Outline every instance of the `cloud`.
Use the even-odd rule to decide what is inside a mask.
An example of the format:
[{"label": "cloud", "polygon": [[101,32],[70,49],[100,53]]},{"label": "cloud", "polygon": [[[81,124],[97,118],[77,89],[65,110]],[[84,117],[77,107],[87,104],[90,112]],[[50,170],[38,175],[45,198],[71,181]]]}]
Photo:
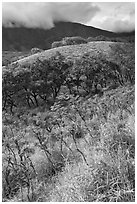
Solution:
[{"label": "cloud", "polygon": [[52,2],[48,3],[44,3],[44,2],[40,3],[36,2],[30,3],[32,2],[24,2],[16,3],[6,2],[2,4],[2,24],[6,26],[13,26],[14,22],[16,26],[20,26],[22,25],[28,27],[38,27],[47,29],[53,27],[55,21],[69,21],[74,22],[85,23],[92,19],[100,10],[98,6],[94,5],[90,2],[70,2],[62,3],[56,2],[52,3]]},{"label": "cloud", "polygon": [[126,32],[135,30],[135,3],[133,2],[104,2],[102,3],[95,3],[94,5],[98,6],[100,8],[100,12],[98,12],[94,18],[92,18],[90,22],[87,22],[93,26],[107,30],[115,32]]},{"label": "cloud", "polygon": [[115,32],[124,32],[126,31],[129,32],[134,30],[135,28],[135,23],[130,21],[131,20],[117,20],[114,22],[113,29]]},{"label": "cloud", "polygon": [[109,30],[115,32],[129,32],[134,30],[135,28],[135,21],[130,19],[130,17],[128,16],[127,16],[124,18],[119,19],[119,18],[116,19],[112,17],[107,17],[103,19],[101,23],[100,23],[103,29]]},{"label": "cloud", "polygon": [[41,2],[6,2],[2,4],[2,22],[4,26],[20,26],[22,25],[28,27],[36,27],[43,28],[47,29],[53,27],[55,21],[66,21],[82,23],[88,25],[115,32],[131,31],[135,29],[135,2],[105,2],[99,3],[101,2],[96,3],[86,2]]}]

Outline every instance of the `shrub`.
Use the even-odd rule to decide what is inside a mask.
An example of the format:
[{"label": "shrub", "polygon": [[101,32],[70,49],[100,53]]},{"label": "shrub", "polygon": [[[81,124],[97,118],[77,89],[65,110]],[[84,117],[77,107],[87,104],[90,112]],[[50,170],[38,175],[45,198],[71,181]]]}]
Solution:
[{"label": "shrub", "polygon": [[63,45],[62,41],[56,41],[52,43],[51,48],[54,48],[63,46]]},{"label": "shrub", "polygon": [[89,37],[88,36],[87,41],[90,42],[96,41],[96,38],[94,37]]},{"label": "shrub", "polygon": [[36,176],[36,174],[35,169],[31,160],[31,155],[34,154],[35,150],[28,145],[27,141],[23,140],[22,132],[20,132],[20,136],[18,135],[16,136],[12,130],[9,131],[10,128],[6,128],[3,132],[4,137],[3,144],[4,148],[3,149],[3,153],[4,157],[3,162],[3,173],[2,171],[3,177],[3,199],[10,199],[16,195],[21,189],[26,188],[27,190],[27,197],[30,202],[30,194],[33,194],[33,181],[32,181]]},{"label": "shrub", "polygon": [[[12,116],[12,121],[8,120],[10,115],[6,114],[6,123],[7,127],[6,131],[9,131],[11,125],[11,131],[15,132],[13,137],[10,132],[6,132],[3,128],[3,138],[4,154],[6,161],[3,170],[3,186],[4,192],[3,197],[10,200],[14,195],[19,202],[19,193],[22,201],[34,201],[53,202],[82,201],[84,202],[134,201],[135,182],[134,161],[135,154],[134,150],[135,148],[133,136],[134,132],[133,128],[134,124],[134,120],[133,110],[129,111],[132,107],[134,102],[134,88],[129,87],[120,88],[103,96],[101,100],[97,97],[86,100],[70,100],[67,107],[56,106],[50,111],[45,111],[38,112],[38,109],[27,115],[29,125],[21,126],[20,132],[16,130],[21,120],[15,122]],[[30,143],[33,137],[33,151],[35,146],[35,152],[32,151]],[[17,145],[13,146],[15,139],[18,139]],[[22,193],[27,188],[26,195]],[[22,134],[23,127],[25,133],[27,135]],[[27,147],[25,146],[28,140]],[[4,139],[6,135],[7,140]],[[7,181],[11,183],[10,186]],[[31,183],[26,179],[28,178]]]},{"label": "shrub", "polygon": [[92,37],[88,37],[87,40],[88,42],[99,41],[104,41],[119,42],[123,42],[124,43],[129,42],[133,42],[134,41],[133,38],[123,37],[124,38],[120,37],[108,37],[101,35],[100,36]]},{"label": "shrub", "polygon": [[[86,94],[91,93],[95,94],[99,93],[101,97],[102,93],[103,95],[103,90],[100,90],[103,88],[107,86],[108,86],[110,80],[111,84],[115,84],[117,83],[121,85],[122,85],[121,74],[122,71],[121,70],[120,66],[114,62],[109,61],[106,57],[106,56],[102,54],[102,53],[96,56],[91,56],[90,53],[86,53],[77,59],[76,60],[73,67],[72,67],[70,80],[69,80],[67,84],[68,88],[73,90],[72,85],[77,87],[77,92],[79,95],[79,90],[78,92],[79,87],[82,87],[88,93]],[[97,84],[101,86],[100,88],[97,88]]]},{"label": "shrub", "polygon": [[[128,49],[125,45],[117,44],[113,44],[115,45],[110,45],[111,49],[111,56],[113,56],[113,60],[111,61],[116,62],[120,65],[121,73],[121,79],[123,84],[130,83],[130,84],[134,84],[135,82],[135,48],[134,44],[129,44],[128,48],[129,47],[130,49]],[[133,51],[131,52],[131,47]]]},{"label": "shrub", "polygon": [[39,48],[33,48],[32,47],[31,52],[32,55],[38,53],[42,52],[43,50]]},{"label": "shrub", "polygon": [[77,36],[75,37],[66,37],[62,39],[62,44],[65,45],[73,45],[82,44],[86,44],[87,42],[87,40],[81,37]]},{"label": "shrub", "polygon": [[40,106],[38,105],[42,103],[42,102],[47,103],[50,105],[54,104],[55,99],[59,93],[60,89],[67,77],[69,67],[73,66],[72,65],[71,61],[66,61],[63,55],[62,55],[58,52],[48,60],[40,61],[38,58],[35,63],[30,66],[26,66],[22,67],[19,65],[13,65],[10,70],[9,67],[3,69],[3,109],[6,110],[10,108],[11,112],[13,111],[13,107],[21,106],[23,102],[24,106],[28,105],[30,107]]},{"label": "shrub", "polygon": [[88,42],[97,41],[111,41],[111,38],[101,35],[100,36],[92,37],[88,37],[87,40]]},{"label": "shrub", "polygon": [[85,44],[87,43],[87,40],[81,37],[67,37],[63,38],[61,41],[57,41],[53,42],[51,48],[54,48],[62,46],[70,45]]}]

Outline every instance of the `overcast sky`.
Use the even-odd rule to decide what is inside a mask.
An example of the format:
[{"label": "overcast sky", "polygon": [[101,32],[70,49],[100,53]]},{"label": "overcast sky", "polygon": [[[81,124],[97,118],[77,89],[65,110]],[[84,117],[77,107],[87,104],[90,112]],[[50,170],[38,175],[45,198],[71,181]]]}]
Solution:
[{"label": "overcast sky", "polygon": [[27,27],[39,27],[47,29],[53,27],[55,21],[68,21],[81,23],[99,28],[116,32],[127,31],[131,31],[135,29],[135,2],[111,2],[103,3],[92,2],[94,3],[88,2],[64,2],[60,3],[54,2],[49,2],[51,3],[46,2],[42,3],[38,2],[20,2],[16,3],[12,2],[3,2],[2,5],[2,19],[3,25],[9,26],[11,22],[15,22],[19,25],[23,25]]}]

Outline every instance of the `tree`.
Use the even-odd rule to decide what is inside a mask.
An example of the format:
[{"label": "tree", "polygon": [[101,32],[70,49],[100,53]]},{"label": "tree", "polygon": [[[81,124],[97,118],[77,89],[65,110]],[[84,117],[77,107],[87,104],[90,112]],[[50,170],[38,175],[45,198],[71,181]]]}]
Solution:
[{"label": "tree", "polygon": [[30,107],[34,106],[38,106],[41,104],[41,100],[47,103],[50,97],[54,102],[59,92],[61,87],[64,83],[67,77],[68,71],[72,64],[70,61],[66,61],[64,56],[63,56],[58,52],[57,51],[56,55],[50,58],[43,61],[42,61],[38,59],[37,60],[34,64],[30,65],[21,66],[19,65],[14,65],[9,69],[7,66],[3,71],[3,109],[7,109],[5,108],[10,106],[11,112],[14,106],[27,105]]}]

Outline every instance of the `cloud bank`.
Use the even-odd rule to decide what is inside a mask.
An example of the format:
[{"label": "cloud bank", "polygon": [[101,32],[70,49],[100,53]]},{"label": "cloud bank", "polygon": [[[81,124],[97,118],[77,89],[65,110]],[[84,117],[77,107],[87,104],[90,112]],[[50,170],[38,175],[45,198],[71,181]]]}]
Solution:
[{"label": "cloud bank", "polygon": [[27,2],[22,2],[18,3],[3,3],[2,8],[2,24],[5,26],[12,26],[14,22],[15,26],[20,26],[22,25],[28,27],[38,27],[47,29],[53,27],[55,21],[69,21],[74,22],[85,23],[92,19],[100,9],[96,5],[92,5],[92,3],[88,2],[85,3],[83,2],[74,3],[76,2],[67,3],[69,2],[63,3],[56,3],[58,2],[50,3],[41,3],[35,2],[31,3]]},{"label": "cloud bank", "polygon": [[107,3],[103,2],[104,3],[95,3],[94,5],[98,6],[100,10],[101,11],[97,13],[97,15],[88,23],[96,27],[98,27],[107,30],[115,32],[120,32],[131,31],[135,30],[135,3],[133,2],[111,2]]},{"label": "cloud bank", "polygon": [[66,21],[82,23],[91,26],[115,32],[120,32],[131,31],[135,29],[135,2],[104,2],[100,3],[82,2],[40,2],[6,2],[2,4],[2,24],[5,26],[22,26],[34,28],[41,28],[48,29],[54,27],[54,22],[61,21]]}]

